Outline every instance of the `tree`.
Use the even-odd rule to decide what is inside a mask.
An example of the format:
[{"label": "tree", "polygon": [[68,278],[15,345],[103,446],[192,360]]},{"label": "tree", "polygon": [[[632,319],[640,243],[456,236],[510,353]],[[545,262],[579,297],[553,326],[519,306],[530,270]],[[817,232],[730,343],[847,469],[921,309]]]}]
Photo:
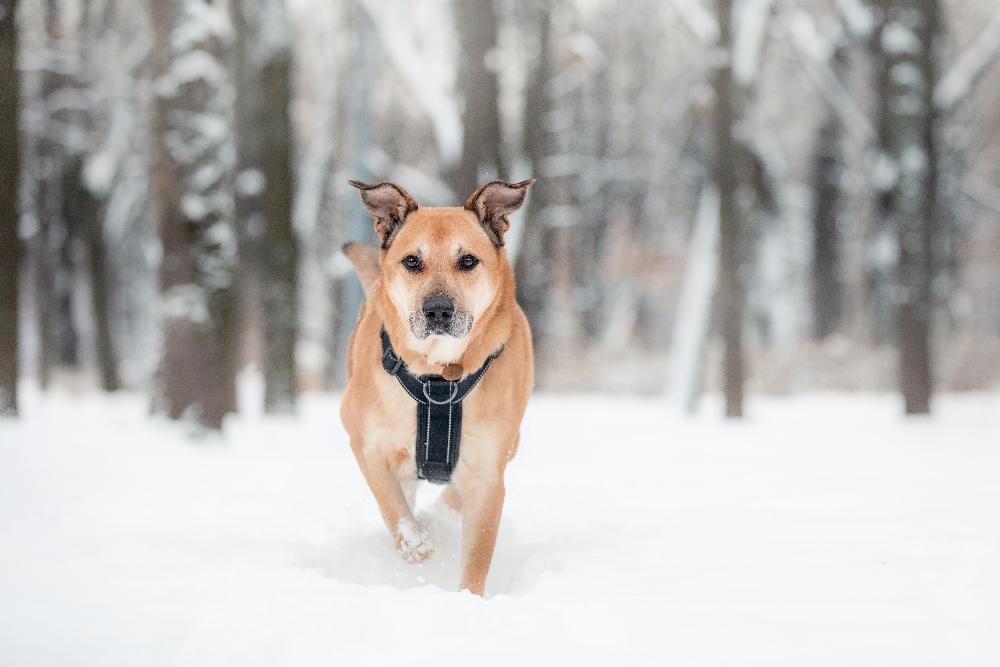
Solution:
[{"label": "tree", "polygon": [[83,104],[74,74],[74,59],[68,48],[67,13],[62,0],[45,0],[43,13],[46,49],[40,79],[41,122],[37,129],[36,149],[29,162],[33,167],[35,213],[38,223],[32,246],[35,280],[34,290],[39,337],[38,344],[38,376],[40,385],[46,388],[52,369],[58,366],[75,367],[79,365],[79,337],[74,317],[73,302],[77,271],[73,248],[78,233],[75,216],[67,216],[66,186],[71,180],[74,158],[79,155],[82,145],[78,129],[79,109]]},{"label": "tree", "polygon": [[733,0],[717,0],[718,32],[718,46],[725,54],[716,65],[713,84],[715,94],[713,176],[718,193],[719,211],[719,275],[717,291],[718,313],[724,348],[723,357],[723,386],[725,401],[725,413],[727,417],[741,417],[743,412],[743,319],[745,299],[743,280],[743,232],[736,201],[738,178],[735,159],[737,148],[733,136],[737,118],[733,69]]},{"label": "tree", "polygon": [[932,285],[934,270],[934,242],[938,216],[938,164],[937,117],[934,94],[937,77],[937,38],[941,28],[939,0],[894,0],[888,4],[880,35],[883,90],[880,101],[884,126],[882,151],[894,176],[893,184],[885,194],[883,212],[887,223],[895,232],[898,252],[895,274],[895,323],[900,387],[906,414],[924,414],[930,411],[932,388],[931,355]]},{"label": "tree", "polygon": [[547,297],[552,283],[552,263],[555,246],[555,235],[546,218],[546,206],[553,198],[554,182],[545,177],[544,162],[554,151],[554,136],[547,126],[547,119],[553,108],[550,86],[555,70],[551,16],[552,8],[541,6],[537,10],[538,57],[530,76],[525,94],[524,129],[523,141],[525,152],[531,164],[532,174],[539,179],[529,199],[523,222],[525,228],[521,235],[515,259],[517,298],[529,321],[536,348],[541,348],[545,332],[544,317]]},{"label": "tree", "polygon": [[16,22],[17,0],[0,0],[0,268],[0,372],[0,416],[17,414],[17,383],[19,372],[18,300],[20,255],[20,244],[18,235],[20,162],[18,128],[20,79],[17,64],[17,26]]},{"label": "tree", "polygon": [[[111,294],[113,281],[104,236],[104,218],[107,189],[103,184],[98,185],[92,175],[88,179],[88,168],[93,168],[96,149],[93,109],[85,104],[76,110],[75,121],[83,140],[77,152],[72,155],[63,183],[63,216],[78,233],[86,249],[87,271],[90,281],[90,303],[94,326],[94,344],[101,385],[105,391],[116,391],[121,387],[112,327]],[[92,30],[93,3],[89,0],[83,0],[80,5],[81,16],[78,37],[79,69],[75,78],[77,93],[81,99],[88,99],[94,80],[92,47],[96,37],[96,31]]]},{"label": "tree", "polygon": [[226,58],[232,29],[224,3],[207,0],[165,0],[151,4],[154,34],[153,61],[156,83],[153,180],[159,200],[159,231],[163,257],[159,271],[163,344],[157,376],[157,391],[153,406],[175,419],[185,418],[205,428],[219,429],[226,414],[235,411],[236,303],[234,281],[237,253],[233,213],[232,179],[235,159],[230,118],[234,98]]},{"label": "tree", "polygon": [[502,142],[499,107],[499,88],[496,65],[488,61],[495,56],[497,45],[498,18],[494,0],[456,0],[456,17],[461,57],[459,65],[458,87],[464,99],[462,118],[464,128],[461,160],[454,181],[459,197],[468,197],[482,181],[508,176],[502,158]]},{"label": "tree", "polygon": [[[840,183],[842,171],[841,124],[836,112],[828,102],[823,111],[823,119],[818,129],[813,158],[813,200],[812,204],[813,242],[812,270],[813,274],[813,335],[816,340],[822,340],[836,331],[840,324],[842,309],[843,288],[841,280],[840,254],[841,248],[840,215],[843,208]],[[847,66],[847,53],[843,44],[836,44],[831,57],[831,68],[835,74],[840,74]]]},{"label": "tree", "polygon": [[283,0],[231,0],[236,34],[236,132],[238,175],[236,181],[236,214],[245,268],[252,274],[258,296],[262,345],[265,411],[273,414],[294,410],[297,392],[295,352],[298,327],[298,246],[292,219],[293,190],[292,153],[293,140],[289,107],[291,98],[291,57],[289,29]]}]

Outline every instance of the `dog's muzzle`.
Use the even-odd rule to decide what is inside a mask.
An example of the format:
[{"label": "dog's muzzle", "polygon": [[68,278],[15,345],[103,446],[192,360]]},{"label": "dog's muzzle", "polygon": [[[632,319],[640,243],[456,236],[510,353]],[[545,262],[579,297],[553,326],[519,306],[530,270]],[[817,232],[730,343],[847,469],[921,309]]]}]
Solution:
[{"label": "dog's muzzle", "polygon": [[472,318],[471,314],[456,309],[455,301],[450,297],[442,295],[434,295],[425,299],[419,312],[412,313],[409,319],[413,334],[419,339],[424,339],[431,335],[447,335],[457,338],[461,338],[468,334],[472,323]]}]

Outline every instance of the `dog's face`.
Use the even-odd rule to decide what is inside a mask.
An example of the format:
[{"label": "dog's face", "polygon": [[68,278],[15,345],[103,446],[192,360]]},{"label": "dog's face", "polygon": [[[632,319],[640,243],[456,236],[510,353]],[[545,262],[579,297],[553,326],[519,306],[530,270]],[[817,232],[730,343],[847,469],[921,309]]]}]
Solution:
[{"label": "dog's face", "polygon": [[408,323],[412,334],[420,341],[432,336],[448,336],[459,339],[469,334],[473,324],[491,303],[496,293],[500,276],[500,253],[488,239],[471,213],[461,208],[419,210],[413,213],[383,256],[382,277],[391,300],[402,320]]},{"label": "dog's face", "polygon": [[[404,189],[389,182],[370,186],[352,181],[359,189],[366,208],[375,220],[375,228],[382,238],[381,276],[388,296],[401,321],[407,323],[411,334],[418,341],[439,342],[444,349],[452,348],[452,356],[496,297],[504,271],[503,236],[509,226],[507,216],[522,204],[532,180],[516,184],[494,181],[478,188],[463,208],[420,208]],[[442,351],[444,359],[450,353]]]}]

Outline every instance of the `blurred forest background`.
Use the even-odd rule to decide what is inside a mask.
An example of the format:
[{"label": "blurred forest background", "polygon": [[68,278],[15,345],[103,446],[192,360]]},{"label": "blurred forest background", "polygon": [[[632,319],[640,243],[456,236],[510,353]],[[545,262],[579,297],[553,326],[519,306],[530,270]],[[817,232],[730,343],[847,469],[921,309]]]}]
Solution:
[{"label": "blurred forest background", "polygon": [[744,391],[899,390],[907,413],[930,411],[932,392],[997,388],[1000,378],[1000,13],[996,0],[423,0],[153,0],[0,0],[0,412],[16,414],[18,377],[40,385],[148,391],[156,411],[216,428],[236,406],[236,376],[246,368],[259,370],[268,412],[290,412],[302,390],[335,390],[344,384],[344,346],[359,309],[361,290],[338,248],[347,240],[371,239],[371,224],[347,178],[397,181],[423,205],[459,205],[484,179],[539,179],[506,244],[535,338],[540,390],[663,393],[679,409],[691,409],[705,390],[722,391],[728,416],[742,415]]}]

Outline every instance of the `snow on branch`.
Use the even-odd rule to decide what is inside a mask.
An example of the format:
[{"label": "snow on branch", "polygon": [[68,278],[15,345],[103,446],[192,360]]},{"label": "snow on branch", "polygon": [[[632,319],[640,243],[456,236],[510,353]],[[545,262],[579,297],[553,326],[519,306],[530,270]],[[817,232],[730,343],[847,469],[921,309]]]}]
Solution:
[{"label": "snow on branch", "polygon": [[421,66],[427,60],[420,52],[406,21],[402,18],[404,5],[388,0],[361,0],[360,4],[371,19],[386,54],[392,62],[404,83],[427,115],[431,123],[441,158],[446,166],[455,164],[461,156],[463,135],[461,114],[457,98],[429,73],[428,68]]},{"label": "snow on branch", "polygon": [[997,12],[990,23],[968,49],[959,57],[955,63],[943,76],[934,91],[935,106],[941,111],[949,111],[968,95],[974,84],[988,71],[989,67],[997,62],[1000,54],[1000,12]]},{"label": "snow on branch", "polygon": [[838,12],[849,33],[855,38],[862,39],[870,37],[875,25],[875,19],[872,9],[861,0],[836,0]]},{"label": "snow on branch", "polygon": [[832,46],[819,33],[811,16],[799,9],[782,5],[778,15],[783,28],[790,38],[791,43],[804,57],[799,61],[820,94],[833,110],[849,134],[862,145],[869,145],[875,136],[874,129],[865,113],[853,101],[853,97],[840,81],[830,65],[830,58],[833,52]]},{"label": "snow on branch", "polygon": [[432,205],[451,205],[455,203],[456,196],[447,183],[433,175],[416,167],[400,163],[377,147],[371,147],[365,153],[363,158],[366,169],[371,173],[384,174],[387,180],[406,183],[407,188],[421,204],[428,203]]},{"label": "snow on branch", "polygon": [[737,9],[736,20],[737,30],[734,38],[733,55],[733,74],[737,82],[745,87],[751,85],[756,78],[758,66],[769,15],[773,0],[742,0]]},{"label": "snow on branch", "polygon": [[701,0],[673,0],[673,6],[690,30],[703,44],[712,45],[718,40],[719,30],[718,24],[712,14],[704,8]]},{"label": "snow on branch", "polygon": [[233,29],[225,3],[213,4],[204,0],[186,0],[182,6],[182,18],[171,34],[170,41],[174,53],[182,53],[195,48],[214,38],[218,39],[223,43],[227,43],[233,36]]}]

